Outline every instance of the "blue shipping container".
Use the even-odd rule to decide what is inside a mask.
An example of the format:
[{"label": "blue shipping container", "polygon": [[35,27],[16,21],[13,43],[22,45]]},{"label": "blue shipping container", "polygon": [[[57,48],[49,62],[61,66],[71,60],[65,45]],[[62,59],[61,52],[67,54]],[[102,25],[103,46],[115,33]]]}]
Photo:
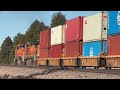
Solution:
[{"label": "blue shipping container", "polygon": [[87,42],[83,43],[83,56],[98,56],[101,52],[101,51],[105,53],[107,53],[107,41],[103,41],[103,45],[101,41],[95,41],[93,42]]},{"label": "blue shipping container", "polygon": [[120,34],[120,11],[108,11],[108,35],[113,35]]}]

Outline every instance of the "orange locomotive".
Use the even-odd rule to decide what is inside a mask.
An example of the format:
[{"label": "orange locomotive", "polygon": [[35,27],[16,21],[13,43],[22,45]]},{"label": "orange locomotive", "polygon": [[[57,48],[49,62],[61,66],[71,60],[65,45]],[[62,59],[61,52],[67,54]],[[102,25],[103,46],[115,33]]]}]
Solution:
[{"label": "orange locomotive", "polygon": [[24,45],[17,45],[15,51],[15,61],[16,63],[14,64],[20,65],[24,64],[25,66],[28,62],[28,64],[33,64],[35,60],[36,60],[39,55],[38,53],[39,53],[38,49],[39,51],[39,45],[29,44],[28,43]]}]

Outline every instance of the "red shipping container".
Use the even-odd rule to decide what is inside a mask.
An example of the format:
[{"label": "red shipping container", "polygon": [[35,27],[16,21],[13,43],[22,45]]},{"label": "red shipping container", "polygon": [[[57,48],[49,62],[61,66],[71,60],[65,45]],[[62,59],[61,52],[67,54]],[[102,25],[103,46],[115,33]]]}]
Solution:
[{"label": "red shipping container", "polygon": [[45,31],[41,31],[40,34],[40,48],[46,48],[50,46],[50,30],[43,30]]},{"label": "red shipping container", "polygon": [[66,42],[65,45],[65,57],[75,57],[81,55],[82,55],[82,42],[76,41],[74,42]]},{"label": "red shipping container", "polygon": [[51,46],[50,51],[50,58],[60,58],[62,55],[63,50],[64,46],[63,44],[58,44],[60,45],[55,45]]},{"label": "red shipping container", "polygon": [[40,49],[39,52],[39,57],[42,58],[49,58],[49,48],[42,48],[44,49]]},{"label": "red shipping container", "polygon": [[116,35],[118,36],[112,36],[108,37],[108,54],[111,55],[120,55],[120,41],[119,43],[120,39],[120,35]]},{"label": "red shipping container", "polygon": [[66,28],[65,41],[74,41],[83,40],[83,17],[80,17],[79,15],[79,17],[69,20],[66,21]]}]

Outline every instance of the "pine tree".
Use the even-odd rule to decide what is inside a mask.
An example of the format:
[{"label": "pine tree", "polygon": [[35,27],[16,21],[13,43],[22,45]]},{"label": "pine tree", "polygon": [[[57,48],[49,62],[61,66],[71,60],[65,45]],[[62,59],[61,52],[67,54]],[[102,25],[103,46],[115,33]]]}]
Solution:
[{"label": "pine tree", "polygon": [[64,15],[60,12],[56,13],[54,13],[51,20],[51,27],[59,26],[60,25],[64,25],[66,21],[65,15]]},{"label": "pine tree", "polygon": [[[13,44],[11,38],[8,36],[4,41],[1,46],[1,63],[8,64],[9,64],[14,60],[13,56],[14,58],[14,53]],[[12,52],[13,52],[13,53],[12,54]]]},{"label": "pine tree", "polygon": [[39,35],[40,31],[44,30],[48,28],[48,26],[47,26],[42,22],[37,21],[39,20],[35,20],[30,26],[30,28],[28,30],[27,32],[26,30],[25,37],[26,42],[31,42],[36,43],[34,42],[39,41],[40,33]]},{"label": "pine tree", "polygon": [[25,35],[20,33],[18,33],[13,39],[14,45],[23,44],[25,43]]}]

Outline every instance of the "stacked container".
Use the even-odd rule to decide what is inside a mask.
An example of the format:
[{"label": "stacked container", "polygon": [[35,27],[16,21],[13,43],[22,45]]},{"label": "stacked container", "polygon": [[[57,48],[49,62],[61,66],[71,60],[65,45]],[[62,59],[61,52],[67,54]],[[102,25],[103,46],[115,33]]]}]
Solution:
[{"label": "stacked container", "polygon": [[101,12],[97,14],[85,17],[84,16],[83,25],[83,56],[97,56],[102,53],[107,53],[107,36],[108,22],[108,18],[107,11],[102,11],[104,12]]},{"label": "stacked container", "polygon": [[40,34],[40,43],[39,46],[40,44],[39,57],[42,58],[49,58],[49,54],[50,42],[50,30],[43,30],[45,31],[41,31]]},{"label": "stacked container", "polygon": [[65,41],[65,57],[75,57],[81,55],[82,55],[82,48],[83,34],[83,17],[79,17],[81,16],[74,18],[75,19],[67,20],[66,22],[66,26]]},{"label": "stacked container", "polygon": [[65,36],[65,25],[59,25],[59,26],[51,28],[51,43],[50,54],[50,58],[60,58],[61,57],[64,50]]},{"label": "stacked container", "polygon": [[120,39],[120,11],[108,11],[108,19],[109,17],[108,26],[108,54],[111,55],[120,55],[120,45],[119,47],[120,41],[119,43]]}]

